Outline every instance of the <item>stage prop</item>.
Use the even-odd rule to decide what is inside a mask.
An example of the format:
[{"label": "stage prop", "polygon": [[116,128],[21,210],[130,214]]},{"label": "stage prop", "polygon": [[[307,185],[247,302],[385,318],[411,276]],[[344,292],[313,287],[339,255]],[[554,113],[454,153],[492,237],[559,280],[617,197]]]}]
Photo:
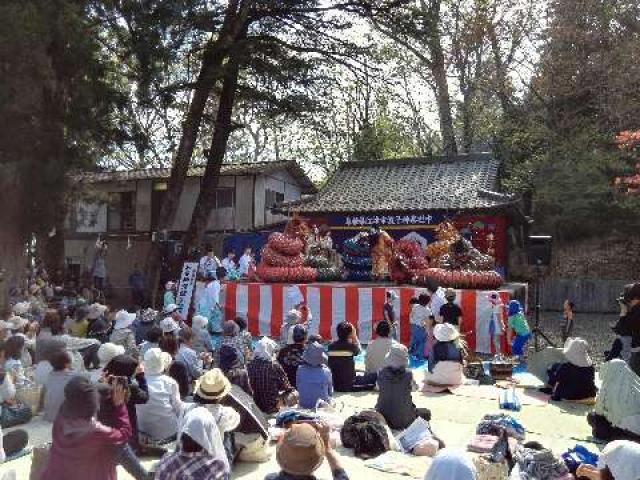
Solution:
[{"label": "stage prop", "polygon": [[[409,315],[410,309],[409,300],[418,294],[421,288],[413,286],[379,286],[362,283],[292,284],[238,283],[224,283],[223,291],[225,319],[232,319],[237,315],[247,319],[250,332],[254,335],[264,335],[279,338],[285,315],[301,297],[306,301],[313,319],[309,328],[312,333],[321,335],[326,340],[335,338],[335,326],[345,320],[355,324],[362,343],[369,343],[374,337],[374,324],[382,318],[386,291],[394,291],[398,294],[394,307],[400,322],[400,340],[407,345],[410,339]],[[457,301],[463,311],[461,330],[473,351],[484,353],[493,353],[488,324],[490,317],[490,306],[487,291],[467,289],[457,291]],[[515,298],[526,303],[527,287],[523,284],[508,284],[498,290],[505,309],[510,299]],[[505,334],[502,347],[503,352],[508,352]]]}]

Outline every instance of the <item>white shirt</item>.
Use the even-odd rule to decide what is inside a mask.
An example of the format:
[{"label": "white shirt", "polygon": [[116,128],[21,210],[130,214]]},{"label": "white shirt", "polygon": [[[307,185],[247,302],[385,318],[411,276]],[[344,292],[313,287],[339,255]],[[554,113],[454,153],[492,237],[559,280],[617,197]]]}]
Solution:
[{"label": "white shirt", "polygon": [[221,264],[223,268],[224,267],[228,273],[236,269],[236,265],[234,260],[228,257],[226,257],[222,260]]},{"label": "white shirt", "polygon": [[239,273],[242,275],[247,275],[252,259],[251,255],[250,255],[245,254],[240,257],[239,264]]},{"label": "white shirt", "polygon": [[158,440],[162,440],[175,435],[178,431],[178,419],[182,413],[184,405],[180,398],[179,386],[175,380],[167,375],[162,374],[160,375],[147,375],[148,399],[147,403],[136,405],[138,426],[139,431],[148,435],[153,439]]},{"label": "white shirt", "polygon": [[431,300],[429,306],[431,310],[435,316],[436,320],[440,321],[440,308],[446,303],[445,292],[443,288],[439,287],[434,293],[431,297]]},{"label": "white shirt", "polygon": [[419,304],[414,304],[410,313],[410,323],[415,325],[424,326],[432,315],[432,311],[428,306],[424,306]]},{"label": "white shirt", "polygon": [[377,373],[384,365],[384,360],[391,347],[394,342],[392,338],[378,337],[369,344],[367,348],[365,360],[365,369],[366,373]]},{"label": "white shirt", "polygon": [[200,258],[199,265],[199,270],[201,275],[205,276],[209,273],[212,273],[215,277],[215,272],[217,267],[221,266],[221,262],[219,260],[214,254],[213,258],[206,255]]}]

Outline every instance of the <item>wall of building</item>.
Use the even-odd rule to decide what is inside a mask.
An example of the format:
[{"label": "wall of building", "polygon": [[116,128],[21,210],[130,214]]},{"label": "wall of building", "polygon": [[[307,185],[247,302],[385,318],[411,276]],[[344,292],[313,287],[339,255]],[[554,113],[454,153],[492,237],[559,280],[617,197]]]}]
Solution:
[{"label": "wall of building", "polygon": [[285,221],[287,216],[279,214],[272,214],[270,210],[271,205],[264,204],[266,200],[265,195],[267,189],[284,194],[284,201],[299,199],[301,195],[301,190],[296,181],[288,172],[283,170],[278,172],[272,172],[267,175],[260,175],[256,178],[255,201],[255,209],[254,220],[256,228],[280,222]]}]

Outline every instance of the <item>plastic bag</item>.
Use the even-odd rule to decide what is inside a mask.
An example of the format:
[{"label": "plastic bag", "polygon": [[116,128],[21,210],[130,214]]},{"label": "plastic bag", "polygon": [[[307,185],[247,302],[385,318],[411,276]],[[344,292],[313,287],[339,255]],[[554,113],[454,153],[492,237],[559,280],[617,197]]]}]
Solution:
[{"label": "plastic bag", "polygon": [[569,470],[574,474],[579,466],[583,464],[597,466],[599,457],[598,455],[590,451],[585,447],[579,444],[578,443],[575,447],[562,454],[562,459]]},{"label": "plastic bag", "polygon": [[499,405],[501,409],[509,410],[514,411],[520,411],[521,407],[521,403],[517,394],[514,388],[502,390],[499,399]]}]

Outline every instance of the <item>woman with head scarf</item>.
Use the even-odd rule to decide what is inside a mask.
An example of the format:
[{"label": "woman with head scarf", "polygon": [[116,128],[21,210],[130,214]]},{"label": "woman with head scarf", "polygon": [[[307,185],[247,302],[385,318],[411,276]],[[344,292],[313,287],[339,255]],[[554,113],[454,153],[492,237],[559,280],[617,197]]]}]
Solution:
[{"label": "woman with head scarf", "polygon": [[119,310],[116,315],[113,330],[110,336],[110,342],[124,347],[126,354],[131,355],[137,358],[138,354],[138,350],[135,339],[135,334],[132,326],[137,316],[135,313],[130,313],[125,310]]},{"label": "woman with head scarf", "polygon": [[550,391],[552,394],[552,400],[556,401],[567,400],[582,400],[596,397],[597,389],[595,382],[595,368],[588,352],[588,345],[587,341],[581,338],[569,338],[565,344],[563,352],[567,361],[562,363],[556,363],[548,370]]},{"label": "woman with head scarf", "polygon": [[253,360],[247,365],[247,369],[251,386],[254,393],[254,398],[257,406],[265,413],[276,413],[281,406],[294,404],[297,400],[297,393],[291,385],[285,372],[281,365],[275,361],[276,348],[277,344],[272,340],[264,336],[257,344],[256,347]]},{"label": "woman with head scarf", "polygon": [[379,371],[378,379],[379,394],[375,409],[384,416],[390,428],[395,429],[405,429],[419,416],[429,421],[431,416],[429,409],[418,409],[413,402],[411,394],[415,387],[412,374],[408,368],[409,364],[408,349],[403,344],[394,343],[385,358],[384,367]]},{"label": "woman with head scarf", "polygon": [[586,478],[590,480],[636,480],[640,479],[640,444],[625,440],[620,440],[609,443],[605,448],[599,459],[599,468],[584,464],[579,467],[576,473],[578,478]]},{"label": "woman with head scarf", "polygon": [[179,434],[177,448],[175,452],[166,456],[161,460],[157,469],[155,480],[229,480],[230,476],[230,469],[221,438],[215,420],[210,412],[206,408],[198,407],[188,412],[185,416]]},{"label": "woman with head scarf", "polygon": [[98,388],[84,377],[77,376],[70,380],[64,389],[65,399],[53,426],[52,441],[49,458],[41,477],[50,480],[66,480],[76,478],[99,480],[116,480],[115,446],[122,445],[127,442],[132,433],[125,403],[125,389],[119,385],[114,385],[111,397],[114,407],[114,427],[108,427],[99,422],[96,418],[99,406]]},{"label": "woman with head scarf", "polygon": [[425,475],[424,480],[477,480],[477,473],[473,464],[464,451],[460,450],[445,448],[438,453],[434,458],[428,470]]},{"label": "woman with head scarf", "polygon": [[208,320],[207,318],[201,315],[194,315],[192,321],[192,331],[193,335],[191,348],[197,353],[199,354],[212,352],[215,349],[210,335],[207,328]]},{"label": "woman with head scarf", "polygon": [[178,419],[183,409],[178,383],[172,378],[165,374],[172,361],[171,355],[156,348],[152,348],[145,353],[144,362],[145,376],[147,381],[148,401],[144,404],[136,406],[138,421],[138,427],[141,433],[147,435],[151,440],[161,443],[172,439],[177,433]]}]

